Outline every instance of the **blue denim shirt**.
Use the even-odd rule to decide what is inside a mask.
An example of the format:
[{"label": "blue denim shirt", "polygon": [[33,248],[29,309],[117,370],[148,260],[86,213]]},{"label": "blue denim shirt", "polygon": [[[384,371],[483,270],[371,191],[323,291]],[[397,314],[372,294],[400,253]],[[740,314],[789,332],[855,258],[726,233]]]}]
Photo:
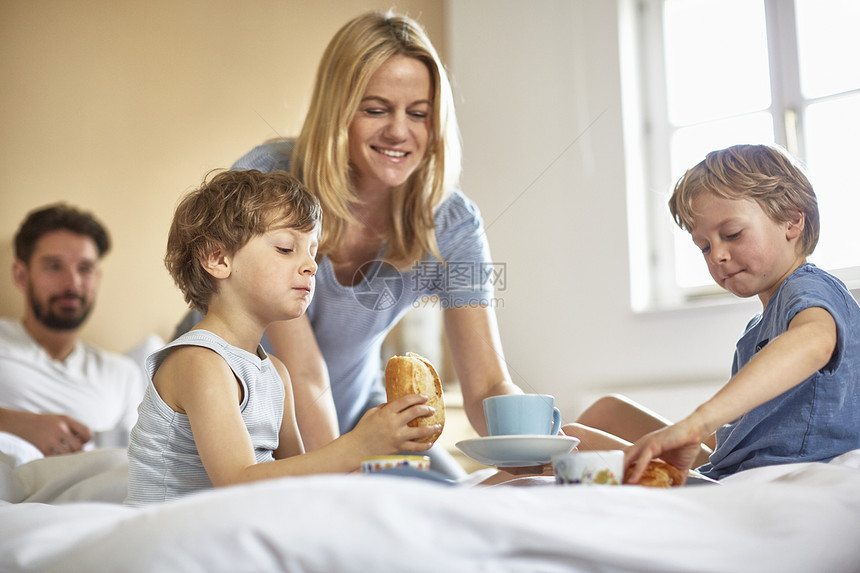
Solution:
[{"label": "blue denim shirt", "polygon": [[791,320],[804,309],[818,307],[827,310],[835,320],[837,331],[837,345],[830,362],[803,382],[719,429],[716,434],[717,446],[708,463],[698,469],[704,474],[716,479],[750,468],[787,463],[818,461],[825,462],[843,453],[860,447],[860,307],[844,284],[835,277],[807,262],[783,282],[762,313],[752,319],[737,344],[732,371],[733,377],[763,347],[786,331]]}]

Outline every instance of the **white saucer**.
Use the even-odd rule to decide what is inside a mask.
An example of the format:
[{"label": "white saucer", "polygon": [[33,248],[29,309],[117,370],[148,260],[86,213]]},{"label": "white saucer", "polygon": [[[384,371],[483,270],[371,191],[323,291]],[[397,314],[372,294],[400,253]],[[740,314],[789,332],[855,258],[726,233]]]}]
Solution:
[{"label": "white saucer", "polygon": [[455,444],[465,455],[478,462],[486,465],[498,467],[523,467],[534,466],[549,463],[553,455],[571,452],[581,441],[575,437],[560,435],[506,435],[475,438],[460,441]]}]

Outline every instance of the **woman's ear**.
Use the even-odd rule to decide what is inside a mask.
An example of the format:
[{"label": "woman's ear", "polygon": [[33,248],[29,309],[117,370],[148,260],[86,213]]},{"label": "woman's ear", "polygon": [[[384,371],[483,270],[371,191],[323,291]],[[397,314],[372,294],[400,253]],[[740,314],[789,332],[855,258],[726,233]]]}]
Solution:
[{"label": "woman's ear", "polygon": [[805,227],[805,215],[802,211],[797,211],[794,218],[787,221],[786,237],[789,241],[800,237]]},{"label": "woman's ear", "polygon": [[222,247],[218,246],[212,246],[207,253],[201,256],[200,263],[204,270],[217,279],[225,279],[229,277],[232,271],[232,263],[231,256],[226,253]]}]

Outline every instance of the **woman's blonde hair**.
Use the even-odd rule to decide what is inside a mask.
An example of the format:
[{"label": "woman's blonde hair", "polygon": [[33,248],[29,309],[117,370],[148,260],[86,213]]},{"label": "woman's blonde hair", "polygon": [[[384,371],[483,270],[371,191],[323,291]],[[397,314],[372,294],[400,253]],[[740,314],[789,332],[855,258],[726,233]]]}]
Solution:
[{"label": "woman's blonde hair", "polygon": [[256,170],[219,172],[183,198],[177,206],[169,232],[164,264],[191,307],[205,314],[212,294],[217,293],[217,280],[202,265],[204,258],[218,248],[232,255],[255,236],[263,234],[275,227],[286,227],[305,232],[313,231],[318,225],[322,215],[319,203],[294,176],[284,171],[265,173]]},{"label": "woman's blonde hair", "polygon": [[459,182],[461,147],[450,84],[439,56],[422,28],[412,19],[390,13],[368,12],[350,21],[335,34],[324,53],[318,69],[309,110],[291,158],[291,170],[319,199],[326,215],[322,225],[320,254],[331,254],[340,246],[347,223],[355,221],[349,206],[359,200],[352,186],[349,153],[348,129],[371,77],[391,56],[401,55],[418,59],[426,65],[430,73],[433,92],[433,107],[428,144],[423,160],[406,182],[395,191],[392,201],[393,226],[387,239],[386,261],[400,268],[407,267],[431,253],[440,258],[434,232],[433,210]]},{"label": "woman's blonde hair", "polygon": [[815,250],[821,229],[816,195],[804,171],[785,150],[773,145],[737,145],[708,153],[705,159],[687,171],[678,181],[669,202],[670,211],[677,224],[684,230],[693,231],[697,214],[693,208],[693,201],[702,191],[710,191],[721,197],[734,200],[743,199],[755,200],[772,220],[779,222],[795,221],[799,212],[805,215],[805,224],[800,243],[803,254],[808,256]]}]

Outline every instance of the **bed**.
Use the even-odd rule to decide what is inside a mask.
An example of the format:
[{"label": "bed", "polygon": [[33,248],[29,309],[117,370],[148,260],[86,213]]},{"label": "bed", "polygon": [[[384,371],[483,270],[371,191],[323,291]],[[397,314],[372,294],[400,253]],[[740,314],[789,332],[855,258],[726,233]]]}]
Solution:
[{"label": "bed", "polygon": [[850,452],[826,464],[799,464],[751,470],[727,479],[721,484],[658,490],[632,486],[555,486],[550,478],[524,478],[494,487],[470,485],[469,480],[453,485],[400,476],[355,474],[281,479],[203,492],[159,507],[133,508],[120,504],[125,490],[126,452],[118,448],[27,461],[20,456],[0,455],[0,572],[28,571],[339,572],[399,571],[418,572],[671,572],[675,571],[720,572],[859,572],[860,563],[860,450]]}]

